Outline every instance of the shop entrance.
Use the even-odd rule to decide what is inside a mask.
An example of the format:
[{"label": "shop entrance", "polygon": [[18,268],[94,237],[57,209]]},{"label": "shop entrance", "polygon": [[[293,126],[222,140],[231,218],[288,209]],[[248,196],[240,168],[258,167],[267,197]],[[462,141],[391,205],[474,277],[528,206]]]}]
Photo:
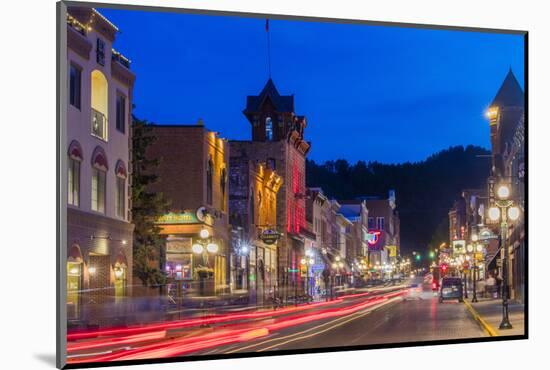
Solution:
[{"label": "shop entrance", "polygon": [[67,316],[68,320],[75,320],[79,319],[80,315],[80,308],[81,304],[80,299],[80,291],[82,288],[82,263],[76,262],[67,262]]}]

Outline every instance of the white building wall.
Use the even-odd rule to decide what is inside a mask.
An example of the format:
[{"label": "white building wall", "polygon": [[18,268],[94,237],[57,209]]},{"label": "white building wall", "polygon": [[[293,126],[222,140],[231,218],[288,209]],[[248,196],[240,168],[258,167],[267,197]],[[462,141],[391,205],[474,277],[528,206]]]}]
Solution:
[{"label": "white building wall", "polygon": [[[87,37],[93,44],[89,60],[87,60],[69,48],[68,53],[68,69],[72,61],[81,68],[81,110],[68,103],[67,148],[73,140],[77,140],[81,145],[83,152],[83,158],[80,171],[80,203],[78,209],[96,214],[103,214],[91,210],[91,182],[92,172],[91,157],[96,146],[101,146],[106,152],[109,168],[106,174],[106,195],[104,216],[117,219],[115,206],[116,188],[116,182],[115,165],[119,159],[124,162],[128,175],[130,171],[129,143],[131,91],[128,87],[111,77],[111,71],[112,43],[94,30],[88,32]],[[108,82],[108,117],[107,142],[91,134],[91,72],[96,69],[100,71],[105,75]],[[116,129],[116,102],[117,90],[126,96],[126,123],[125,134]],[[96,39],[98,35],[105,43],[105,65],[102,66],[96,62]],[[126,183],[126,194],[125,205],[126,213],[124,219],[128,219],[129,204],[128,199],[129,182],[127,178]],[[69,77],[67,81],[67,91],[69,91]]]}]

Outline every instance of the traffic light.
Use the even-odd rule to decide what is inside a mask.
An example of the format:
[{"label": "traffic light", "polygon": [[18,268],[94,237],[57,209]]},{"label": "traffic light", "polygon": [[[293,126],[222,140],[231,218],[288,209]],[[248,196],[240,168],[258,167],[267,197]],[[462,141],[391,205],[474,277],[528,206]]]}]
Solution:
[{"label": "traffic light", "polygon": [[435,255],[436,254],[432,251],[430,251],[429,254],[430,259],[434,259]]},{"label": "traffic light", "polygon": [[420,261],[421,258],[420,254],[416,254],[416,257],[415,257],[417,261]]}]

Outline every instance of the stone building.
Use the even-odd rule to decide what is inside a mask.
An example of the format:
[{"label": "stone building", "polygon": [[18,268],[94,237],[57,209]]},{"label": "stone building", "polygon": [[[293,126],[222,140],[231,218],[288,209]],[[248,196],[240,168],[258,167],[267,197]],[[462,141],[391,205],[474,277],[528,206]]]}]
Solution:
[{"label": "stone building", "polygon": [[[511,187],[511,198],[520,209],[521,215],[518,221],[510,223],[507,237],[509,250],[508,279],[510,283],[510,297],[520,301],[524,301],[525,259],[526,252],[524,215],[525,207],[525,149],[524,145],[525,115],[525,98],[523,90],[513,73],[510,69],[489,108],[488,115],[490,129],[492,153],[492,165],[491,178],[497,182],[505,182]],[[494,224],[494,232],[498,233],[497,226]]]},{"label": "stone building", "polygon": [[205,295],[213,295],[229,291],[228,269],[229,265],[230,243],[228,216],[228,184],[229,150],[226,140],[200,123],[196,125],[160,125],[152,127],[152,133],[157,139],[148,149],[147,156],[161,161],[153,172],[160,179],[151,185],[149,191],[162,192],[170,203],[170,211],[157,220],[161,235],[166,236],[165,261],[160,261],[169,277],[168,294],[178,296],[183,293]]},{"label": "stone building", "polygon": [[67,223],[67,314],[70,327],[74,325],[102,325],[113,320],[119,305],[112,306],[131,294],[132,274],[132,251],[133,229],[130,200],[130,129],[133,85],[135,77],[130,70],[130,61],[112,48],[119,29],[92,7],[68,7],[67,14],[67,113],[67,141],[65,145],[68,166]]},{"label": "stone building", "polygon": [[230,141],[231,152],[240,153],[254,161],[264,162],[282,178],[282,185],[277,194],[277,219],[276,228],[281,235],[277,245],[277,263],[278,269],[277,276],[278,286],[283,287],[294,286],[293,291],[298,291],[297,287],[305,285],[298,268],[301,260],[305,254],[305,243],[316,238],[308,229],[305,217],[305,159],[311,145],[304,139],[304,131],[306,127],[306,117],[296,115],[294,111],[294,96],[281,96],[270,78],[258,96],[247,96],[247,103],[243,112],[251,124],[252,130],[252,141]]},{"label": "stone building", "polygon": [[277,284],[277,237],[276,233],[277,215],[277,194],[283,182],[277,172],[264,162],[260,163],[249,159],[246,154],[233,151],[230,158],[229,181],[229,220],[233,233],[230,267],[230,284],[233,292],[246,291],[250,297],[250,301],[260,304],[264,303],[267,296],[273,294]]},{"label": "stone building", "polygon": [[400,254],[400,221],[396,206],[396,202],[395,191],[390,190],[387,198],[379,197],[360,197],[359,199],[364,200],[368,211],[368,228],[367,241],[368,247],[367,254],[369,265],[375,266],[379,266],[396,262],[397,258]]}]

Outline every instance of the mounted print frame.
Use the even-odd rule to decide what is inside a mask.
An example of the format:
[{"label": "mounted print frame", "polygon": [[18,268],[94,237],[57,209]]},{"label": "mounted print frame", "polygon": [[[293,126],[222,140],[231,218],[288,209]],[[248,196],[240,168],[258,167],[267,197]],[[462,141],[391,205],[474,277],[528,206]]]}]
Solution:
[{"label": "mounted print frame", "polygon": [[527,31],[523,31],[142,6],[63,1],[57,6],[57,200],[57,367],[73,368],[343,351],[508,340],[528,339],[528,168]]}]

